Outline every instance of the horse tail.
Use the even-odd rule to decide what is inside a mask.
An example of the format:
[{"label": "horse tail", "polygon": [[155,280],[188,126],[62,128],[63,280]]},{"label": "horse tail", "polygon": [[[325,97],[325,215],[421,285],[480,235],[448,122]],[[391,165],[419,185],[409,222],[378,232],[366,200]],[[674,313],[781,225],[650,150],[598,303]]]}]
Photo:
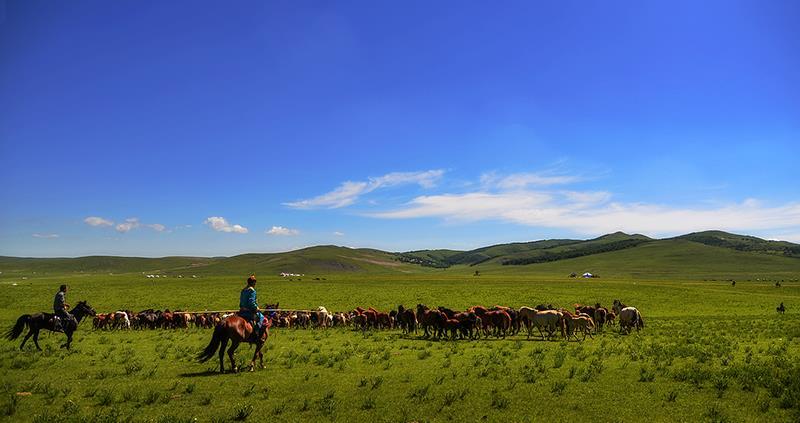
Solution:
[{"label": "horse tail", "polygon": [[23,314],[25,315],[20,316],[17,321],[15,325],[6,333],[5,337],[9,340],[14,340],[19,337],[21,333],[22,333],[26,326],[30,324],[31,315],[27,314]]},{"label": "horse tail", "polygon": [[218,324],[215,328],[213,333],[212,338],[209,344],[199,356],[198,354],[197,360],[200,362],[205,362],[212,358],[216,352],[220,345],[224,336],[224,330],[222,324]]},{"label": "horse tail", "polygon": [[641,315],[637,309],[637,315],[638,325],[641,327],[639,328],[644,328],[644,321]]}]

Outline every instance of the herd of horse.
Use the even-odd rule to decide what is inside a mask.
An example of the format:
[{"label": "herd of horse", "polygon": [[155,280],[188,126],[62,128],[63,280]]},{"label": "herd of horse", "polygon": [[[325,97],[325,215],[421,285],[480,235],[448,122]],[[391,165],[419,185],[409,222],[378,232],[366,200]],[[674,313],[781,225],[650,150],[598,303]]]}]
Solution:
[{"label": "herd of horse", "polygon": [[[440,306],[434,310],[419,303],[414,311],[401,305],[389,312],[379,311],[371,307],[366,308],[358,307],[348,312],[329,312],[323,305],[314,310],[281,310],[278,303],[264,306],[269,327],[304,329],[348,326],[359,330],[386,329],[400,329],[405,333],[416,333],[420,329],[426,338],[475,339],[488,336],[503,337],[517,334],[524,328],[530,339],[536,329],[542,339],[549,339],[558,331],[567,339],[583,335],[583,339],[619,321],[619,330],[624,333],[644,326],[643,318],[636,308],[627,306],[618,300],[614,300],[611,310],[598,304],[592,305],[573,304],[574,311],[543,304],[532,307],[524,306],[518,309],[497,305],[492,307],[474,306],[462,311],[456,311]],[[100,330],[129,329],[158,329],[213,328],[234,313],[230,312],[192,312],[148,309],[136,313],[126,310],[96,314],[93,320],[93,328]]]},{"label": "herd of horse", "polygon": [[[98,314],[83,300],[71,311],[76,320],[67,322],[63,329],[68,341],[61,346],[69,349],[73,334],[81,320],[91,316],[95,330],[134,329],[179,329],[194,326],[200,328],[214,328],[211,342],[197,357],[203,363],[219,352],[220,372],[224,371],[224,354],[226,350],[233,370],[237,370],[233,354],[242,342],[256,345],[250,366],[253,371],[257,358],[263,368],[262,348],[268,337],[270,328],[279,327],[296,329],[346,327],[362,331],[386,329],[400,329],[405,335],[420,334],[422,338],[443,340],[476,339],[483,337],[503,338],[515,335],[524,330],[529,340],[537,331],[541,340],[551,340],[559,335],[564,339],[581,341],[598,333],[605,327],[618,325],[620,334],[627,334],[634,330],[639,331],[644,327],[644,321],[638,309],[615,299],[610,309],[598,303],[591,305],[574,304],[572,310],[542,304],[532,307],[513,308],[497,305],[491,307],[475,306],[459,311],[440,306],[434,309],[420,303],[413,309],[399,305],[397,309],[386,312],[369,307],[358,307],[348,312],[329,312],[323,305],[314,310],[283,310],[276,304],[265,305],[264,331],[256,332],[251,322],[233,312],[192,312],[148,309],[136,313],[126,310]],[[21,316],[5,336],[13,341],[28,327],[29,331],[20,347],[21,349],[31,336],[38,350],[38,336],[41,329],[55,330],[52,315],[44,313]]]}]

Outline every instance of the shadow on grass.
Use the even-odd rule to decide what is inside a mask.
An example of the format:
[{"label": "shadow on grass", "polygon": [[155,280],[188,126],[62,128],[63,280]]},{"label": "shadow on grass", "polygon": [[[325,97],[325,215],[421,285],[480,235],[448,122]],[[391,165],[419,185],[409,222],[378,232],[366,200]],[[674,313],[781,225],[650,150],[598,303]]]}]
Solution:
[{"label": "shadow on grass", "polygon": [[228,374],[228,372],[224,373],[221,373],[217,371],[213,370],[205,370],[205,371],[189,373],[183,373],[179,374],[179,377],[186,378],[205,377],[214,376],[218,376]]}]

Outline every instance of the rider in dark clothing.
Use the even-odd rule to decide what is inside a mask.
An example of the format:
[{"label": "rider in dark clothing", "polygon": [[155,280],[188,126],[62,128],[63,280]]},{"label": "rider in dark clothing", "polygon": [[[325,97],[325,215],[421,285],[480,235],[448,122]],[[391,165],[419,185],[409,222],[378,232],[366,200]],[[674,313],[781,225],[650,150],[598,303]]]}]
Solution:
[{"label": "rider in dark clothing", "polygon": [[255,291],[256,280],[255,275],[251,275],[247,280],[247,286],[240,292],[240,308],[239,315],[252,322],[254,329],[252,338],[256,339],[260,338],[263,330],[263,323],[264,317],[257,304],[256,289]]},{"label": "rider in dark clothing", "polygon": [[54,331],[64,331],[64,323],[72,320],[72,315],[66,311],[70,306],[66,302],[65,297],[68,289],[67,285],[61,285],[59,290],[55,296],[53,305],[54,313]]}]

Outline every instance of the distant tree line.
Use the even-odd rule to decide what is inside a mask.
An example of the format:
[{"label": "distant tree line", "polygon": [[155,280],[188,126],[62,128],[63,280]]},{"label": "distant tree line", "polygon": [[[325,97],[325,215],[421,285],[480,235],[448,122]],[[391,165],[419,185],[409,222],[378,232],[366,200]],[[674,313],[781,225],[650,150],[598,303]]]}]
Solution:
[{"label": "distant tree line", "polygon": [[397,255],[397,259],[402,262],[408,263],[415,264],[427,267],[440,268],[447,268],[451,266],[448,263],[428,258],[424,258],[408,254],[402,253]]},{"label": "distant tree line", "polygon": [[501,260],[501,265],[523,265],[549,262],[585,256],[595,254],[620,250],[631,248],[644,243],[649,242],[649,240],[635,239],[627,239],[608,243],[586,246],[579,249],[575,249],[555,252],[549,251],[542,251],[540,255],[533,256]]}]

